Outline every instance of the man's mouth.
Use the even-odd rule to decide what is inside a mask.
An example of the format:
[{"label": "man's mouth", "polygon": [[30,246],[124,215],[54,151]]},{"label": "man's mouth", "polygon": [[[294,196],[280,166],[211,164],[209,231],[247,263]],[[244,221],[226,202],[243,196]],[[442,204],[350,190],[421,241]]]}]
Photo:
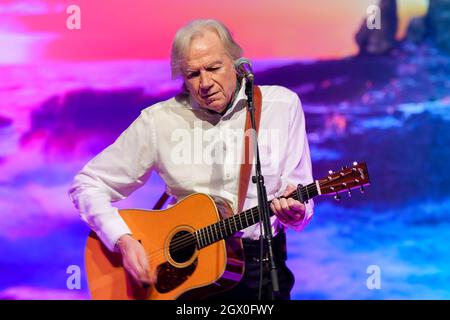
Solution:
[{"label": "man's mouth", "polygon": [[202,96],[204,100],[208,100],[209,99],[213,96],[219,92],[215,92],[213,93],[212,93],[208,95]]}]

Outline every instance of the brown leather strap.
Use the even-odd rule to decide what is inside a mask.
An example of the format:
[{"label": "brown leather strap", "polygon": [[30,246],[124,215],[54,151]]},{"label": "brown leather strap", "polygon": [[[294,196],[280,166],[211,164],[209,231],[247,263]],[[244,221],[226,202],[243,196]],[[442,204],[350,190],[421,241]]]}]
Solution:
[{"label": "brown leather strap", "polygon": [[[252,171],[253,155],[253,147],[251,139],[252,135],[249,134],[252,127],[251,124],[251,120],[249,112],[247,110],[246,119],[245,129],[244,136],[244,156],[243,160],[241,164],[238,194],[238,214],[242,211],[249,184],[251,171]],[[258,86],[254,86],[253,90],[255,113],[256,134],[258,134],[260,122],[262,105],[262,96],[260,88]]]},{"label": "brown leather strap", "polygon": [[170,197],[170,195],[166,192],[164,191],[157,202],[152,209],[153,210],[161,210],[164,205],[166,202]]}]

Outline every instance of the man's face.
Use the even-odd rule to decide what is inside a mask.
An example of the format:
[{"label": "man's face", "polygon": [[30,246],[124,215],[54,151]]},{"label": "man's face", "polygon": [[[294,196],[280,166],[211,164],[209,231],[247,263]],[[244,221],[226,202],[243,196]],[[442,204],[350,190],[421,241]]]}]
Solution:
[{"label": "man's face", "polygon": [[233,62],[231,58],[226,52],[216,32],[205,30],[202,36],[193,38],[182,62],[182,69],[184,82],[192,98],[197,102],[200,107],[222,113],[230,101],[235,91],[236,85],[236,74]]}]

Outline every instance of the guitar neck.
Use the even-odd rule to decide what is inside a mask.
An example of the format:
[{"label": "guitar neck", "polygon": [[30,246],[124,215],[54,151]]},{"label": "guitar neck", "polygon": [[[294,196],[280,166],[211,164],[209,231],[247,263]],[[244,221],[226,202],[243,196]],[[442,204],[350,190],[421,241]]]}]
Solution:
[{"label": "guitar neck", "polygon": [[[236,233],[237,232],[255,224],[259,222],[261,218],[258,206],[252,208],[231,217],[219,221],[204,228],[197,230],[195,234],[198,248],[202,248],[207,246],[220,240],[222,240]],[[318,187],[318,182],[316,181],[308,185],[300,187],[290,197],[303,203],[320,194],[320,190]],[[268,201],[269,205],[272,201]],[[270,210],[270,214],[273,215],[273,214]]]}]

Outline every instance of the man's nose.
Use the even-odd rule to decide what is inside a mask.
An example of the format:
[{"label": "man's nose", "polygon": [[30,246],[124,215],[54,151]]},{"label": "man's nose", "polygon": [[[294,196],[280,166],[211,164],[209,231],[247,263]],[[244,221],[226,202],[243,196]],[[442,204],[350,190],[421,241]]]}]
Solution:
[{"label": "man's nose", "polygon": [[207,91],[213,84],[211,73],[203,71],[200,74],[200,87],[203,91]]}]

